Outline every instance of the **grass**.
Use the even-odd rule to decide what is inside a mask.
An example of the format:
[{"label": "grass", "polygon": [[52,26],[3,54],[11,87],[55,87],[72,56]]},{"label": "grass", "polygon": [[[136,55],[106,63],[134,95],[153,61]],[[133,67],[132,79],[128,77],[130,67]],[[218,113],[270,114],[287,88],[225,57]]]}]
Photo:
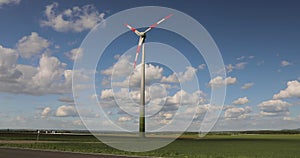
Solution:
[{"label": "grass", "polygon": [[[267,135],[239,135],[235,136],[225,135],[209,135],[201,139],[194,139],[190,137],[189,139],[179,139],[163,148],[149,152],[137,153],[126,152],[114,149],[102,143],[97,141],[94,137],[86,135],[87,136],[58,136],[60,135],[49,136],[41,135],[40,140],[55,141],[50,143],[45,142],[41,143],[37,142],[29,143],[6,143],[0,144],[0,146],[7,147],[18,147],[25,148],[44,149],[79,152],[92,153],[105,153],[109,154],[132,155],[154,156],[165,157],[183,157],[218,158],[291,158],[300,158],[300,135],[273,135],[269,134]],[[14,140],[22,138],[24,140],[30,140],[30,138],[37,138],[33,136],[16,136],[10,138],[6,136],[5,139],[7,140],[11,139]],[[3,136],[0,136],[0,140],[4,138]]]}]

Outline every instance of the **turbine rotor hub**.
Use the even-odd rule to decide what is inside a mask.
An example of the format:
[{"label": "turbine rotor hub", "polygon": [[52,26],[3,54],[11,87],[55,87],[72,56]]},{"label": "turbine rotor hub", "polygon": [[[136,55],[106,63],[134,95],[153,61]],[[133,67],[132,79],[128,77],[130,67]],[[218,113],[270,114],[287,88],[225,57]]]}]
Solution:
[{"label": "turbine rotor hub", "polygon": [[140,38],[141,37],[145,38],[146,37],[146,33],[145,32],[141,32],[140,34]]}]

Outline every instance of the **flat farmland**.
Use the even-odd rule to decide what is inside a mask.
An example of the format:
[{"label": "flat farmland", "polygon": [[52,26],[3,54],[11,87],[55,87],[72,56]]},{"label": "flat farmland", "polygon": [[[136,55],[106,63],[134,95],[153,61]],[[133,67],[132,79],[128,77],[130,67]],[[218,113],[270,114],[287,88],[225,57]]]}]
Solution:
[{"label": "flat farmland", "polygon": [[203,138],[197,138],[197,134],[191,135],[184,135],[167,146],[157,150],[139,153],[127,152],[121,151],[110,147],[98,141],[94,136],[86,134],[81,135],[63,134],[41,134],[38,141],[36,141],[36,134],[0,134],[0,147],[11,147],[50,150],[65,151],[87,153],[101,153],[106,154],[129,155],[142,156],[165,157],[180,157],[221,158],[254,158],[295,158],[300,157],[300,134],[256,134],[251,135],[247,134],[229,135],[208,135]]}]

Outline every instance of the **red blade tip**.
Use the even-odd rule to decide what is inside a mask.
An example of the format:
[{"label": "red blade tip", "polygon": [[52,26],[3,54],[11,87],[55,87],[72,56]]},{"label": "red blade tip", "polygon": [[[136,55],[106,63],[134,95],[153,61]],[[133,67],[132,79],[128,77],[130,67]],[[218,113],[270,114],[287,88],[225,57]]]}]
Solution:
[{"label": "red blade tip", "polygon": [[173,17],[173,14],[170,14],[164,18],[167,19],[171,17],[172,15]]}]

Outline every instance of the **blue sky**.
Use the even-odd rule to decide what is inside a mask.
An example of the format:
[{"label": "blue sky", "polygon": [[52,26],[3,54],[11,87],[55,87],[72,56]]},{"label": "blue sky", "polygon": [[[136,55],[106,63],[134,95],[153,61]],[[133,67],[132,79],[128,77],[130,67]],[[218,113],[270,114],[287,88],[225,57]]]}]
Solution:
[{"label": "blue sky", "polygon": [[[151,35],[147,38],[147,42],[159,42],[171,45],[180,51],[192,64],[192,68],[188,70],[183,67],[182,77],[189,82],[190,76],[183,74],[187,72],[195,72],[199,82],[200,90],[207,95],[199,96],[205,99],[203,105],[210,104],[208,102],[213,84],[227,84],[227,91],[225,106],[217,124],[214,130],[238,130],[299,128],[300,114],[300,95],[299,46],[300,38],[299,3],[295,1],[268,1],[263,3],[259,1],[188,1],[178,1],[174,2],[160,1],[109,1],[104,0],[98,1],[83,0],[63,1],[14,0],[0,1],[1,34],[0,39],[0,110],[0,128],[31,128],[84,129],[74,107],[74,102],[72,98],[71,79],[70,75],[76,54],[85,55],[78,48],[85,37],[94,26],[112,15],[129,8],[143,6],[162,6],[176,9],[189,15],[205,27],[216,43],[222,55],[226,69],[228,79],[220,78],[210,78],[206,64],[201,56],[196,56],[192,47],[180,37],[161,29],[151,30]],[[133,33],[128,31],[117,40],[106,50],[103,61],[98,63],[96,82],[103,83],[105,79],[110,78],[109,70],[117,61],[132,62],[137,38]],[[110,117],[125,126],[134,123],[134,119],[121,114],[112,106],[106,110]],[[149,71],[158,72],[162,68],[161,76],[152,76],[154,81],[159,82],[173,73],[165,67],[153,64]],[[174,86],[168,90],[166,99],[170,101],[176,97],[178,83],[170,82],[168,86]],[[98,84],[97,89],[99,99],[106,103],[109,98],[101,97],[103,91],[112,88],[104,84]],[[172,113],[165,111],[159,119],[169,120]],[[132,58],[120,57],[127,49]],[[57,20],[60,15],[64,15],[64,24]],[[168,41],[168,36],[175,40]],[[52,11],[47,14],[47,8]],[[129,24],[138,23],[128,21]],[[102,117],[95,114],[95,118]],[[154,17],[158,20],[163,17]],[[93,20],[84,21],[89,18]]]}]

